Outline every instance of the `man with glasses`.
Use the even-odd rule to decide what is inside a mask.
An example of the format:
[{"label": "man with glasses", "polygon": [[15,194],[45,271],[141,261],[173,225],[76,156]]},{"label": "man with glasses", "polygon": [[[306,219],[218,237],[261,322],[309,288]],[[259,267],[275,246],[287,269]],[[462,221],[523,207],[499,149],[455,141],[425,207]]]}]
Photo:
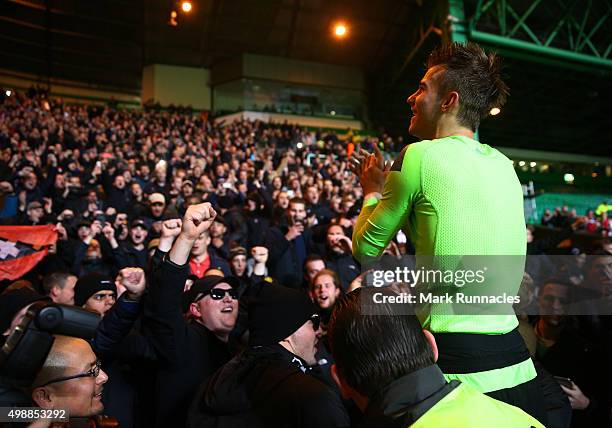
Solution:
[{"label": "man with glasses", "polygon": [[349,426],[349,419],[338,394],[322,381],[315,354],[320,333],[319,319],[315,307],[304,292],[278,285],[269,285],[262,288],[259,294],[249,302],[249,348],[218,370],[203,389],[192,406],[187,426],[191,428],[216,427],[342,427]]},{"label": "man with glasses", "polygon": [[55,336],[54,342],[48,355],[31,388],[31,398],[41,409],[65,409],[70,417],[87,417],[99,414],[105,409],[102,403],[102,390],[109,377],[100,368],[100,364],[90,346],[85,340],[66,336]]},{"label": "man with glasses", "polygon": [[[162,360],[157,374],[154,406],[156,427],[183,426],[189,405],[200,384],[232,357],[227,344],[229,334],[235,324],[238,311],[238,302],[235,288],[239,283],[234,277],[206,276],[196,280],[188,292],[183,296],[184,285],[190,274],[190,253],[202,235],[207,233],[216,214],[209,203],[189,206],[182,220],[177,219],[167,220],[162,223],[160,245],[157,251],[164,254],[161,263],[155,265],[151,275],[150,300],[145,308],[153,342]],[[183,299],[187,300],[189,311],[188,319],[184,318],[181,310]]]}]

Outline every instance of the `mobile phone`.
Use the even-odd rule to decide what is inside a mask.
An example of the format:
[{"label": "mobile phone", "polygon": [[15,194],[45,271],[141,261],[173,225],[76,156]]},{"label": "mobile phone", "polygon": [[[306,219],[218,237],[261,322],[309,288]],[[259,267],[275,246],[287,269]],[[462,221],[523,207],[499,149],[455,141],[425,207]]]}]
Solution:
[{"label": "mobile phone", "polygon": [[556,381],[561,385],[567,388],[573,388],[573,383],[571,379],[569,378],[557,376],[553,376]]}]

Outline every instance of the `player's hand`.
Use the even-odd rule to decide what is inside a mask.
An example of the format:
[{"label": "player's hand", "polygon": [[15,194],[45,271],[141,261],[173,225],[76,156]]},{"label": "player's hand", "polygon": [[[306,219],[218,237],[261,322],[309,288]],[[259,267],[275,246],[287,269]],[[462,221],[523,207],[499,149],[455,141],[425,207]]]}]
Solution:
[{"label": "player's hand", "polygon": [[366,151],[360,148],[359,153],[354,153],[349,165],[352,172],[356,174],[360,181],[364,194],[375,193],[382,193],[385,181],[391,166],[390,164],[386,164],[382,154],[376,145],[374,145],[374,154],[370,154]]}]

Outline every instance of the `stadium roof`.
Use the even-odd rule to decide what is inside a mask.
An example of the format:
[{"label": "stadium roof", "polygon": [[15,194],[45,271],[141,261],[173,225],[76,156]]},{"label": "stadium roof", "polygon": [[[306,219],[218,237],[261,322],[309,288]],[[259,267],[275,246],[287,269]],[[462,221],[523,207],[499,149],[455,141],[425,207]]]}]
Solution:
[{"label": "stadium roof", "polygon": [[[155,63],[209,67],[216,62],[245,52],[359,67],[368,70],[376,70],[394,51],[410,18],[419,13],[419,0],[403,1],[386,0],[368,1],[286,0],[231,1],[223,0],[192,0],[193,8],[189,15],[179,12],[177,27],[168,26],[171,10],[178,3],[166,0],[102,0],[90,1],[68,0],[10,0],[3,3],[0,19],[0,62],[10,67],[25,71],[105,84],[136,90],[140,88],[141,70],[144,65]],[[330,39],[331,24],[340,17],[350,22],[351,37],[341,43]]]},{"label": "stadium roof", "polygon": [[[448,16],[447,2],[419,0],[193,0],[193,11],[188,15],[179,12],[177,27],[168,25],[171,9],[179,3],[167,0],[8,0],[0,4],[0,67],[41,75],[80,81],[139,94],[143,65],[157,63],[205,67],[242,53],[252,53],[357,67],[364,71],[368,79],[369,110],[371,119],[394,134],[407,134],[409,110],[404,100],[416,86],[423,70],[424,54],[441,41],[435,31],[425,38],[420,37],[432,22],[439,28]],[[483,123],[481,131],[484,140],[494,145],[608,156],[612,142],[608,127],[606,95],[612,93],[610,69],[597,73],[597,67],[565,67],[562,61],[537,61],[539,57],[512,56],[503,51],[511,96],[501,114]],[[557,23],[553,14],[564,15],[562,8],[555,12],[550,4],[525,0],[512,0],[499,5],[511,5],[518,15],[529,12],[528,28],[518,26],[517,37],[529,40],[528,29],[542,39]],[[608,0],[594,1],[582,20],[584,29],[596,28],[593,20],[610,13]],[[330,28],[335,19],[345,19],[350,25],[350,37],[341,42],[330,39]],[[610,35],[604,26],[590,40],[597,46],[609,47]],[[453,1],[465,5],[466,20],[474,15],[482,0]],[[477,29],[491,32],[497,21],[484,15]]]}]

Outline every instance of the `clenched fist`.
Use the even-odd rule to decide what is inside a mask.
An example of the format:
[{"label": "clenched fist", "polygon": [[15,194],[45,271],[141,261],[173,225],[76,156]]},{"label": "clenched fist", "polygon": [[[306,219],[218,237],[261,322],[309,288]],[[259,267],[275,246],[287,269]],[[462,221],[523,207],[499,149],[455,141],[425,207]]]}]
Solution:
[{"label": "clenched fist", "polygon": [[217,215],[216,211],[212,207],[210,203],[201,203],[203,204],[192,205],[188,208],[183,219],[181,234],[184,238],[195,241],[201,234],[209,229]]},{"label": "clenched fist", "polygon": [[182,227],[182,221],[179,219],[170,219],[162,222],[161,233],[161,239],[166,238],[173,239],[181,233]]},{"label": "clenched fist", "polygon": [[127,297],[131,300],[139,300],[144,293],[146,286],[145,274],[143,269],[135,267],[129,267],[121,270],[116,279],[118,283],[126,288]]}]

